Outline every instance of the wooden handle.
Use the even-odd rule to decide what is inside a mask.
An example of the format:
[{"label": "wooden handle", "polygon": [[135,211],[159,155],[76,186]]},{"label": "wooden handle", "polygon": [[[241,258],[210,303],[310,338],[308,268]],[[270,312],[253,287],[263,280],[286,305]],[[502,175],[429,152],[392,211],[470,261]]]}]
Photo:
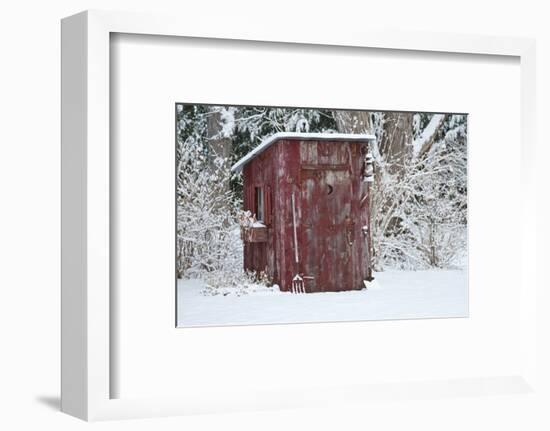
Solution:
[{"label": "wooden handle", "polygon": [[299,261],[298,247],[297,236],[296,217],[294,193],[292,193],[291,198],[292,209],[293,223],[293,233],[295,257],[295,261],[298,265]]}]

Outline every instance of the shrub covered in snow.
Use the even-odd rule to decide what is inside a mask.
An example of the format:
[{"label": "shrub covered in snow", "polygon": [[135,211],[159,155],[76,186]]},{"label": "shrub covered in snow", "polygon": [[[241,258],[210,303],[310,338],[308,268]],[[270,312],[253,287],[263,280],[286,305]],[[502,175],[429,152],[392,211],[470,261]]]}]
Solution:
[{"label": "shrub covered in snow", "polygon": [[207,286],[205,293],[210,294],[232,291],[241,294],[247,289],[267,283],[267,278],[243,271],[242,244],[240,236],[241,201],[230,187],[231,174],[228,160],[210,151],[206,137],[207,118],[208,112],[196,107],[187,107],[187,111],[181,110],[179,115],[177,149],[177,278],[196,278],[204,280]]},{"label": "shrub covered in snow", "polygon": [[202,278],[205,282],[206,286],[201,292],[206,295],[235,295],[240,296],[252,293],[263,292],[261,293],[276,292],[279,290],[277,285],[273,285],[267,274],[263,272],[259,273],[243,271],[242,267],[226,268],[221,274],[213,272],[207,272],[202,275]]}]

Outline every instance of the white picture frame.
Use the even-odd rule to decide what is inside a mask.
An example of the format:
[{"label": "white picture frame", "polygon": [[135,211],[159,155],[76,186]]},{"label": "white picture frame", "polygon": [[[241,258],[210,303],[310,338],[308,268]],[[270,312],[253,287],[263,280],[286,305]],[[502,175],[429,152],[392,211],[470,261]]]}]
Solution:
[{"label": "white picture frame", "polygon": [[110,35],[114,33],[308,44],[337,47],[361,47],[399,50],[492,55],[519,57],[521,70],[521,159],[520,163],[521,211],[518,233],[521,237],[521,285],[518,293],[521,306],[521,340],[522,374],[499,379],[484,378],[425,384],[404,383],[398,390],[411,399],[500,392],[538,391],[540,369],[535,366],[537,337],[544,337],[543,329],[537,327],[537,283],[535,267],[536,257],[536,190],[534,186],[536,95],[535,66],[535,42],[531,39],[462,35],[377,31],[360,31],[329,33],[313,26],[281,30],[279,26],[266,25],[234,28],[230,22],[211,25],[191,18],[119,12],[88,11],[63,19],[62,24],[62,356],[62,411],[85,420],[100,420],[242,410],[260,408],[326,405],[336,392],[342,399],[392,398],[396,386],[381,384],[372,391],[364,391],[360,387],[328,388],[300,392],[297,401],[279,401],[280,394],[266,394],[260,401],[254,393],[216,403],[200,397],[125,399],[111,399],[111,382],[110,351],[117,348],[117,340],[111,336],[110,255],[110,114]]}]

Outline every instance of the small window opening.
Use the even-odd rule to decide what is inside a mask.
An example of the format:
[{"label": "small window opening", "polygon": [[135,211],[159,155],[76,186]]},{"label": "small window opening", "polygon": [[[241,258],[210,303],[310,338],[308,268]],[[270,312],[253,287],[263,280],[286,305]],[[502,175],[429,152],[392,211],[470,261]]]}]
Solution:
[{"label": "small window opening", "polygon": [[255,187],[255,212],[257,220],[263,222],[265,221],[264,206],[264,193],[263,188],[259,187]]}]

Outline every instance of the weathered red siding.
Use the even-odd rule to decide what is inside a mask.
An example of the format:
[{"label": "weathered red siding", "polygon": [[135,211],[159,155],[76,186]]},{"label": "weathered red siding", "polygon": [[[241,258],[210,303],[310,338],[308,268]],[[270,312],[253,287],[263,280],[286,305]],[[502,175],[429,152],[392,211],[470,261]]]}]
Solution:
[{"label": "weathered red siding", "polygon": [[[355,141],[343,141],[283,139],[276,142],[244,166],[244,209],[254,212],[255,187],[264,187],[265,213],[264,221],[268,230],[268,241],[261,243],[245,243],[244,254],[245,270],[266,271],[269,277],[285,291],[291,290],[292,279],[297,273],[304,277],[306,292],[335,291],[361,289],[368,274],[368,259],[367,238],[361,228],[367,223],[368,199],[363,199],[368,191],[362,179],[362,169],[367,142]],[[296,263],[291,200],[293,193],[296,199],[298,250],[298,263]]]},{"label": "weathered red siding", "polygon": [[[255,188],[260,187],[264,188],[264,197],[267,197],[265,192],[267,188],[272,189],[274,184],[274,175],[272,155],[275,147],[272,146],[249,163],[243,168],[244,184],[244,209],[254,213],[255,211]],[[273,232],[273,216],[271,212],[273,206],[267,205],[269,208],[265,208],[266,216],[266,220],[264,220],[268,230],[268,238],[267,242],[257,243],[251,243],[245,242],[244,247],[244,265],[245,269],[259,272],[265,271],[270,278],[274,280],[277,279],[274,248],[275,246],[276,238]]]}]

